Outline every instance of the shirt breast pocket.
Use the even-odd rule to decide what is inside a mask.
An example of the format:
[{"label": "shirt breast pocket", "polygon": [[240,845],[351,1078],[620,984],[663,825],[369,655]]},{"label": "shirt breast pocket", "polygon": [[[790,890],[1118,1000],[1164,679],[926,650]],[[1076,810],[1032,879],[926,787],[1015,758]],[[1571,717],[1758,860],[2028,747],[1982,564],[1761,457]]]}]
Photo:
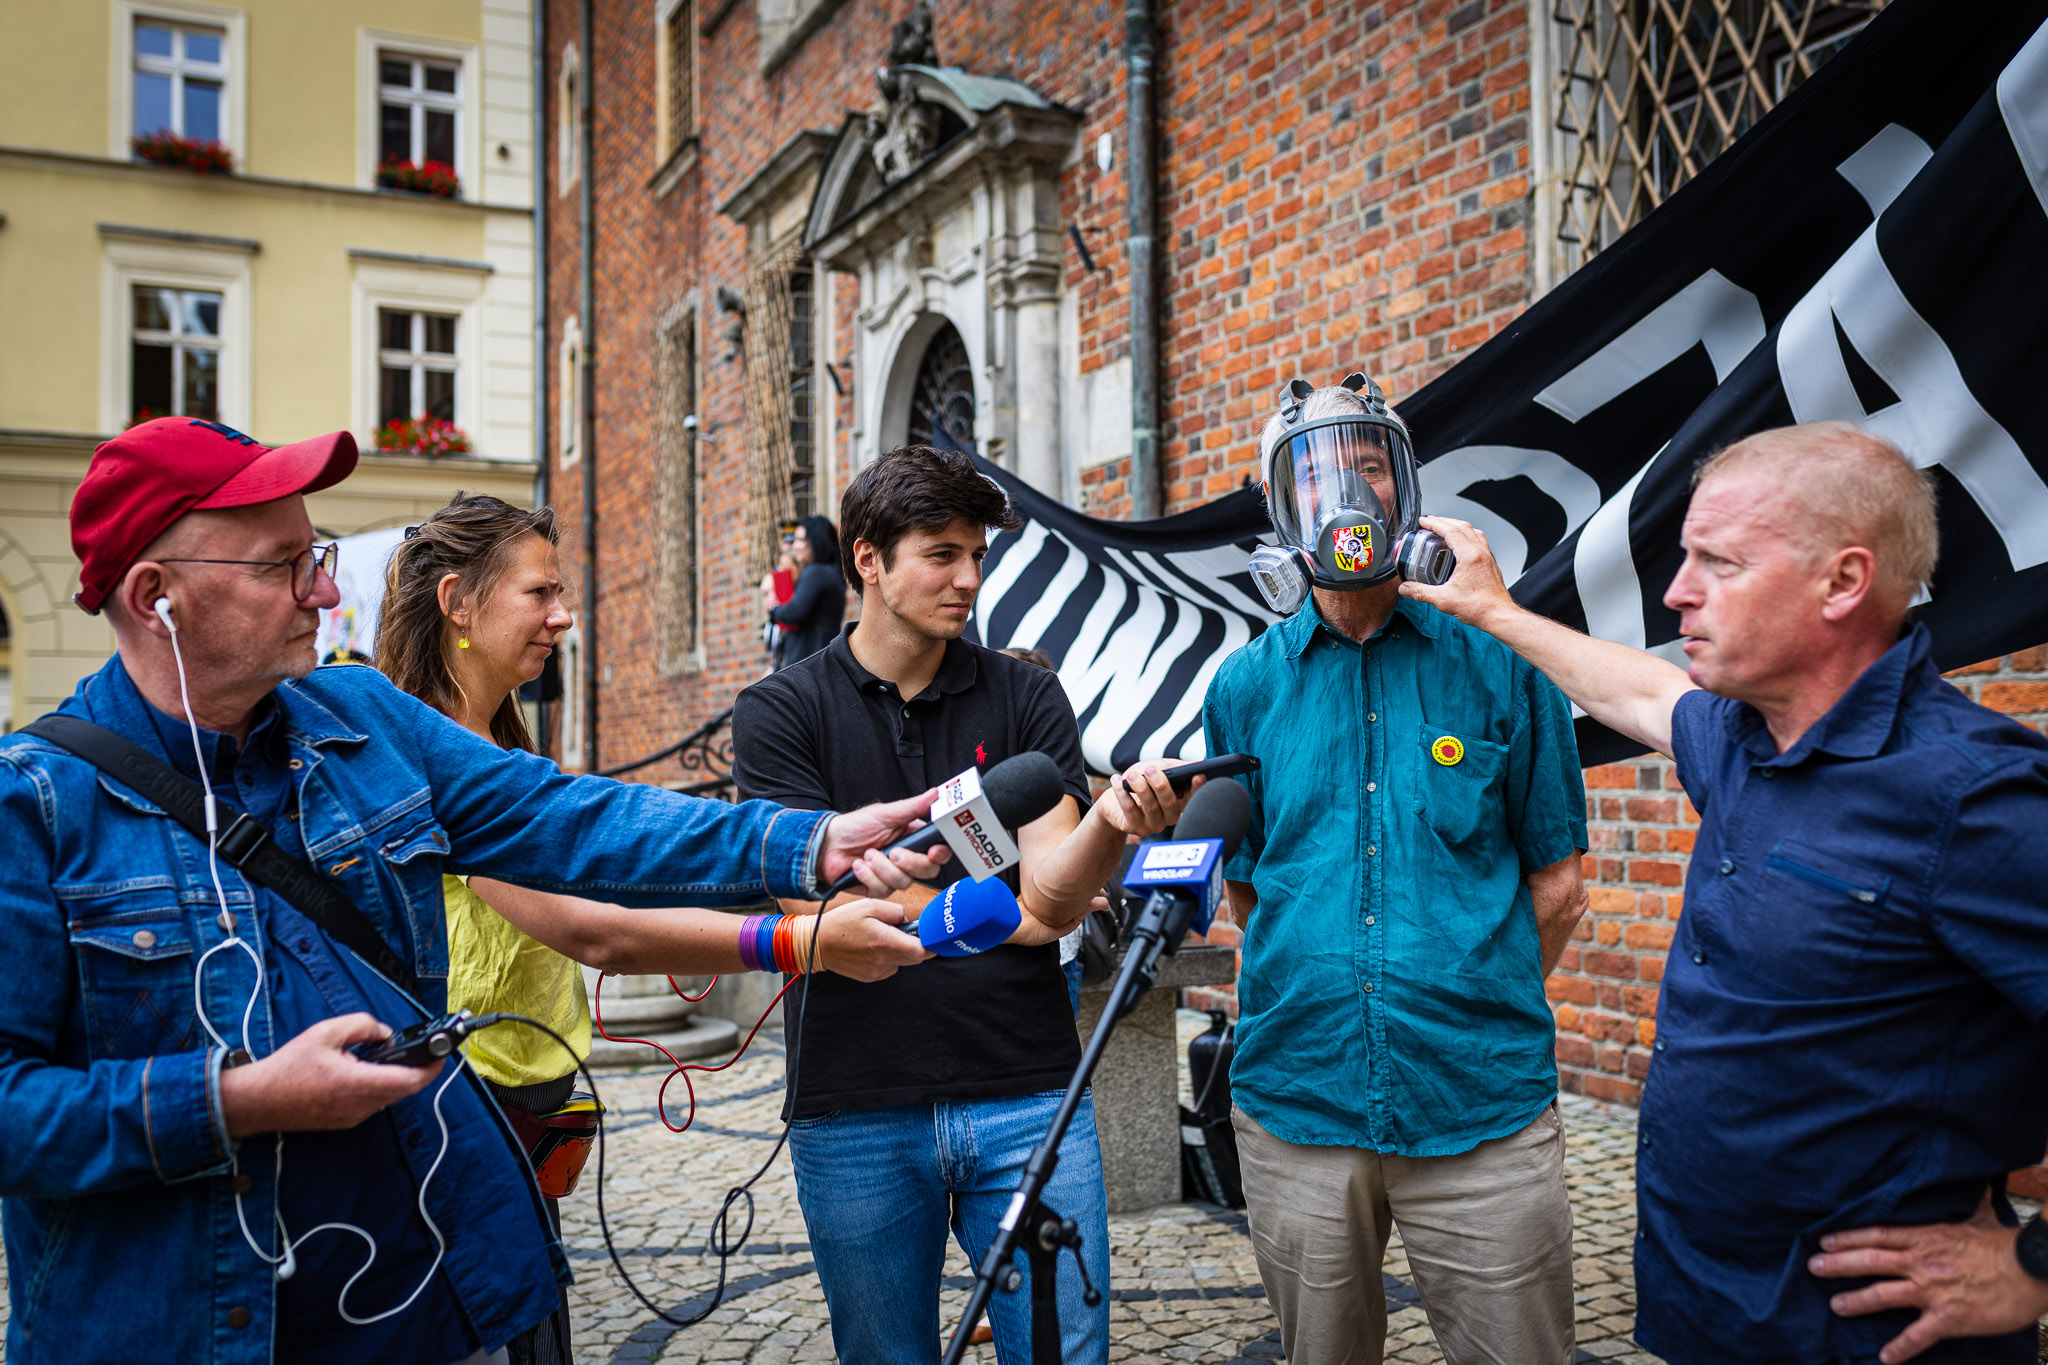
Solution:
[{"label": "shirt breast pocket", "polygon": [[1509,746],[1425,725],[1419,732],[1420,774],[1414,786],[1414,810],[1445,845],[1454,848],[1466,845],[1489,830],[1500,830],[1505,817],[1503,782]]},{"label": "shirt breast pocket", "polygon": [[136,887],[114,896],[58,893],[66,900],[69,938],[77,964],[90,1059],[129,1059],[196,1048],[201,1045],[193,994],[193,931],[167,878],[163,887]]},{"label": "shirt breast pocket", "polygon": [[1857,986],[1873,931],[1892,893],[1892,878],[1859,863],[1798,840],[1777,840],[1755,874],[1751,893],[1736,902],[1733,950],[1747,972],[1796,996],[1821,998],[1851,995]]},{"label": "shirt breast pocket", "polygon": [[[442,895],[442,876],[450,842],[446,832],[424,807],[351,843],[324,853],[315,866],[335,883],[336,889],[369,917],[397,952],[411,960],[421,978],[444,978],[447,971],[446,931]],[[376,912],[381,906],[403,916],[403,922],[386,925]]]}]

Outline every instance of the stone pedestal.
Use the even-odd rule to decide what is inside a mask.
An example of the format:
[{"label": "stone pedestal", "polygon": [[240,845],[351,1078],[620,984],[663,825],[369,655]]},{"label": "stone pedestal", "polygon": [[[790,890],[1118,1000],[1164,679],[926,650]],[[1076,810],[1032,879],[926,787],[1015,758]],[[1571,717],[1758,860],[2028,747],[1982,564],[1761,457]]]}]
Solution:
[{"label": "stone pedestal", "polygon": [[[1163,960],[1153,989],[1117,1024],[1092,1081],[1109,1207],[1116,1214],[1178,1201],[1180,1194],[1179,1055],[1175,1011],[1180,987],[1226,983],[1235,979],[1235,953],[1227,948],[1192,945]],[[1077,1023],[1084,1046],[1106,1005],[1113,977],[1083,990]]]},{"label": "stone pedestal", "polygon": [[[644,1038],[660,1044],[681,1061],[729,1051],[738,1041],[738,1029],[728,1020],[698,1016],[696,1005],[679,997],[665,976],[618,975],[603,979],[601,1014],[604,1028],[615,1037]],[[661,1054],[640,1044],[607,1041],[593,1028],[590,1066],[661,1064]],[[690,994],[700,994],[710,977],[676,977],[675,983]],[[595,1007],[598,1003],[598,971],[584,967],[585,985]]]}]

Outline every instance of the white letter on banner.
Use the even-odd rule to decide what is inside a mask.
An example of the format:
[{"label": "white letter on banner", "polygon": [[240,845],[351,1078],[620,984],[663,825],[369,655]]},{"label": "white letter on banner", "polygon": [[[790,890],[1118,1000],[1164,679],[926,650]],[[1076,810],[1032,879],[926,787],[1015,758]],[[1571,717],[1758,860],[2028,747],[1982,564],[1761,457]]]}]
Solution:
[{"label": "white letter on banner", "polygon": [[[1794,307],[1779,330],[1777,367],[1796,421],[1847,420],[1896,443],[1919,466],[1942,465],[1958,480],[1999,534],[2015,571],[2048,562],[2048,489],[2014,439],[1975,399],[1944,341],[1908,301],[1882,259],[1874,222]],[[1874,413],[1866,413],[1853,385],[1835,333],[1836,322],[1863,359],[1900,400]],[[1924,142],[1892,136],[1889,128],[1851,160],[1864,157],[1882,139],[1895,156],[1928,158]],[[1871,184],[1890,185],[1894,194],[1906,183],[1895,175],[1872,175],[1859,166],[1859,191]]]},{"label": "white letter on banner", "polygon": [[1432,515],[1457,517],[1473,524],[1486,535],[1492,553],[1506,581],[1512,585],[1526,569],[1528,545],[1520,529],[1494,510],[1463,495],[1472,485],[1524,476],[1562,508],[1566,517],[1566,536],[1599,510],[1601,502],[1598,482],[1552,451],[1500,445],[1477,445],[1458,448],[1434,459],[1419,469],[1423,507]]},{"label": "white letter on banner", "polygon": [[1999,77],[1996,88],[1998,103],[2012,143],[2044,212],[2048,212],[2048,101],[2042,94],[2048,87],[2048,25],[2044,25],[2025,45]]},{"label": "white letter on banner", "polygon": [[[1593,478],[1553,452],[1505,446],[1470,446],[1447,452],[1421,468],[1426,508],[1470,520],[1487,534],[1506,581],[1513,583],[1526,568],[1527,544],[1520,531],[1497,514],[1462,495],[1472,484],[1527,474],[1566,514],[1565,535],[1584,527],[1575,555],[1575,572],[1591,633],[1640,646],[1644,638],[1639,582],[1627,533],[1629,508],[1641,471],[1603,507]],[[1758,299],[1711,268],[1536,395],[1535,402],[1575,424],[1666,367],[1696,345],[1703,346],[1720,382],[1765,338],[1767,331]]]},{"label": "white letter on banner", "polygon": [[[1724,379],[1768,334],[1757,297],[1710,269],[1538,395],[1537,402],[1575,423],[1674,362],[1696,345],[1704,346],[1718,382]],[[1639,648],[1647,646],[1641,587],[1629,533],[1633,495],[1656,457],[1655,453],[1621,490],[1586,520],[1574,553],[1574,571],[1589,634]]]}]

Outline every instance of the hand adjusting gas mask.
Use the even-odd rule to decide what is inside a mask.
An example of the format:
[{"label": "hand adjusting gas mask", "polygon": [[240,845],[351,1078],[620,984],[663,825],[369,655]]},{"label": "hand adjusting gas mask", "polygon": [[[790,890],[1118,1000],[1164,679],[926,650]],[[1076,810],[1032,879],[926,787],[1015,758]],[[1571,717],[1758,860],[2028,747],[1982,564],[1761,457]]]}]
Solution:
[{"label": "hand adjusting gas mask", "polygon": [[[1292,615],[1308,598],[1313,587],[1355,591],[1399,577],[1432,585],[1447,581],[1456,560],[1438,535],[1419,528],[1419,477],[1407,430],[1386,405],[1380,389],[1362,373],[1352,373],[1337,389],[1317,391],[1306,380],[1294,379],[1282,393],[1281,409],[1262,434],[1262,476],[1269,514],[1280,543],[1255,550],[1248,567],[1267,605],[1282,616]],[[1383,501],[1374,484],[1392,487],[1392,506]]]}]

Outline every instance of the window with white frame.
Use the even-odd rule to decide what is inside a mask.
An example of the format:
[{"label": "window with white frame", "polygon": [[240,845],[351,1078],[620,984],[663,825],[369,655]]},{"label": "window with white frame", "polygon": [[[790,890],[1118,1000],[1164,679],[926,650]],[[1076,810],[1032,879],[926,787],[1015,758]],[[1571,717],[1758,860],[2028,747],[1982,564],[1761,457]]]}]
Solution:
[{"label": "window with white frame", "polygon": [[573,44],[563,49],[558,76],[556,133],[558,193],[565,193],[580,177],[581,156],[580,64],[577,50]]},{"label": "window with white frame", "polygon": [[133,22],[132,131],[137,137],[166,132],[192,140],[226,140],[227,35],[223,29],[176,22],[158,17],[137,15]]},{"label": "window with white frame", "polygon": [[558,434],[559,463],[564,468],[572,466],[580,459],[580,437],[582,424],[580,323],[571,317],[565,325],[559,353],[557,392],[559,397]]},{"label": "window with white frame", "polygon": [[222,295],[213,291],[137,285],[131,289],[131,348],[129,410],[133,423],[163,416],[187,416],[219,420],[220,402]]},{"label": "window with white frame", "polygon": [[378,311],[379,351],[379,426],[425,415],[458,425],[458,316],[381,307]]},{"label": "window with white frame", "polygon": [[386,52],[378,53],[379,87],[379,163],[408,162],[422,166],[432,161],[456,169],[459,143],[460,65],[454,62]]}]

